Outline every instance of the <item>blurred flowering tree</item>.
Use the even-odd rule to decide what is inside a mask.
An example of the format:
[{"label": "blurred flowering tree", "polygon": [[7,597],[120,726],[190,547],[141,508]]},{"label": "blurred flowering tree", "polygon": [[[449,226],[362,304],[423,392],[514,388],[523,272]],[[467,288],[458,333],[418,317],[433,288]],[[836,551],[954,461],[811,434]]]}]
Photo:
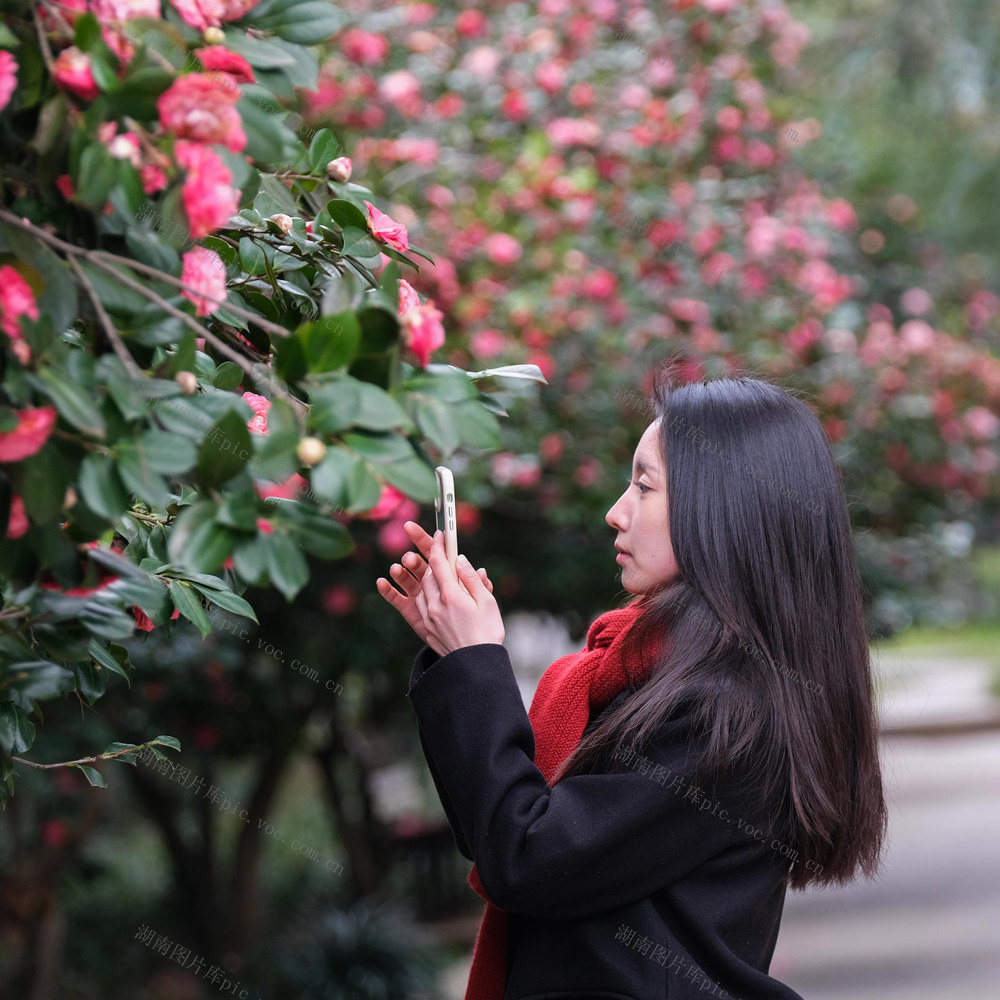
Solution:
[{"label": "blurred flowering tree", "polygon": [[[796,116],[796,89],[810,79],[797,63],[811,34],[780,3],[678,0],[661,4],[543,0],[475,8],[457,4],[355,5],[358,22],[341,30],[310,103],[312,123],[329,123],[354,142],[355,162],[397,195],[396,217],[416,225],[439,258],[414,284],[435,299],[461,337],[448,341],[449,360],[458,365],[526,361],[538,364],[552,382],[529,417],[504,426],[504,446],[488,468],[471,467],[460,485],[484,512],[483,560],[507,577],[501,592],[527,605],[596,611],[614,592],[615,567],[604,517],[644,419],[640,380],[654,358],[679,355],[686,379],[749,371],[778,381],[808,397],[823,421],[845,478],[866,577],[876,598],[876,626],[890,628],[906,621],[891,612],[894,591],[932,591],[942,567],[960,553],[982,510],[996,509],[1000,381],[996,344],[998,301],[981,287],[964,287],[965,305],[931,324],[927,293],[883,298],[886,234],[860,224],[851,202],[821,189],[798,164],[824,135],[819,120]],[[944,263],[924,255],[920,268]],[[525,551],[538,557],[525,573]],[[919,287],[921,270],[907,271]]]},{"label": "blurred flowering tree", "polygon": [[[103,694],[109,674],[129,675],[128,638],[181,616],[208,635],[211,607],[258,620],[242,593],[249,584],[275,587],[290,603],[308,581],[307,555],[340,560],[355,548],[347,523],[399,494],[427,502],[434,494],[433,464],[461,446],[487,450],[498,445],[497,403],[475,386],[484,375],[428,362],[444,336],[440,312],[400,277],[399,263],[420,270],[405,227],[377,208],[372,190],[351,181],[352,163],[328,129],[315,130],[307,147],[278,113],[316,82],[318,60],[310,46],[331,36],[346,20],[334,5],[313,0],[172,0],[57,0],[6,5],[0,25],[0,365],[0,798],[13,788],[13,758],[31,749],[37,703],[72,691],[91,704]],[[104,784],[94,757],[74,761],[93,783]],[[131,744],[107,750],[134,764]]]}]

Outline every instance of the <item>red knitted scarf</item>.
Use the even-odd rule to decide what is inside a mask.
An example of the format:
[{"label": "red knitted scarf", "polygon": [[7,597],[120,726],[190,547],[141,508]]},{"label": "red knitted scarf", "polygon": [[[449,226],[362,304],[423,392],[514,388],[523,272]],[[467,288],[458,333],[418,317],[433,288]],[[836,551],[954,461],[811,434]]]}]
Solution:
[{"label": "red knitted scarf", "polygon": [[[604,707],[626,687],[642,683],[648,676],[653,661],[634,647],[630,654],[622,649],[623,640],[645,606],[641,598],[626,606],[602,614],[589,627],[585,649],[562,656],[548,667],[539,681],[528,714],[535,738],[535,763],[551,787],[552,777],[564,759],[575,749],[588,723],[592,710]],[[474,864],[468,876],[469,884],[487,903],[477,936],[465,1000],[502,1000],[506,975],[506,912],[489,900]]]}]

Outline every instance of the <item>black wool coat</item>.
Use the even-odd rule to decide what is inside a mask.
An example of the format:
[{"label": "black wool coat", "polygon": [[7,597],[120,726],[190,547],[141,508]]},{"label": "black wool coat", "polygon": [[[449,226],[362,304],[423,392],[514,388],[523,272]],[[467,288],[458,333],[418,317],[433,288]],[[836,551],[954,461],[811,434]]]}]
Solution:
[{"label": "black wool coat", "polygon": [[[507,968],[504,1000],[707,1000],[803,1000],[798,993],[767,975],[779,928],[790,865],[790,849],[774,841],[734,777],[706,791],[689,783],[700,747],[692,717],[682,709],[669,718],[640,756],[610,758],[606,769],[565,777],[550,788],[534,762],[534,734],[504,645],[485,643],[462,647],[442,657],[425,645],[416,657],[407,695],[417,716],[420,742],[459,851],[474,864],[493,903],[507,911]],[[631,692],[624,691],[602,711],[608,711]]]}]

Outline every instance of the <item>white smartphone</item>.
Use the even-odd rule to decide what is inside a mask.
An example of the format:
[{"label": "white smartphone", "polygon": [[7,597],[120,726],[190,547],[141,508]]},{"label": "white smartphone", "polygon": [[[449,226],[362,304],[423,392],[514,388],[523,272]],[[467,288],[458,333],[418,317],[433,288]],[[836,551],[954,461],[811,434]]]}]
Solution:
[{"label": "white smartphone", "polygon": [[437,485],[437,495],[435,501],[435,512],[436,528],[444,533],[446,555],[453,571],[457,573],[457,557],[458,553],[457,534],[457,520],[453,473],[446,466],[437,466],[435,470]]}]

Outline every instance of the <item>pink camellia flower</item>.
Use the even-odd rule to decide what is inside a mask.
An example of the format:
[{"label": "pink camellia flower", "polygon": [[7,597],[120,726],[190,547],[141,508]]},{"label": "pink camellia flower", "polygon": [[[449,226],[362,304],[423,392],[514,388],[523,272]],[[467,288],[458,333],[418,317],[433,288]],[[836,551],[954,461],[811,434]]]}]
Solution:
[{"label": "pink camellia flower", "polygon": [[255,78],[252,68],[245,58],[221,45],[212,45],[197,49],[194,54],[206,71],[219,71],[230,75],[240,83],[255,83]]},{"label": "pink camellia flower", "polygon": [[171,0],[172,5],[185,22],[201,31],[209,27],[219,27],[224,22],[238,19],[259,3],[259,0]]},{"label": "pink camellia flower", "polygon": [[0,432],[0,462],[15,462],[34,455],[44,446],[56,421],[57,411],[54,406],[48,405],[39,408],[17,410],[18,424],[11,432]]},{"label": "pink camellia flower", "polygon": [[12,54],[5,50],[0,50],[0,110],[6,107],[17,86],[17,72],[19,68],[19,64]]},{"label": "pink camellia flower", "polygon": [[239,197],[238,192],[232,188],[232,174],[215,152],[199,142],[180,141],[174,146],[178,163],[188,172],[181,191],[189,224],[191,238],[197,240],[209,234],[227,222],[238,211]]},{"label": "pink camellia flower", "polygon": [[353,167],[351,158],[343,156],[334,159],[327,164],[327,173],[331,180],[342,183],[345,183],[350,180]]},{"label": "pink camellia flower", "polygon": [[210,74],[193,73],[178,77],[167,91],[158,98],[157,106],[161,122],[166,129],[173,131],[178,138],[226,145],[233,153],[244,149],[247,141],[239,113],[234,106],[240,97],[239,88],[234,78],[225,73],[214,72]]},{"label": "pink camellia flower", "polygon": [[425,367],[429,360],[430,354],[444,343],[445,336],[443,327],[440,321],[444,315],[430,302],[421,304],[417,293],[405,279],[398,279],[399,289],[399,299],[398,314],[401,324],[404,345],[410,348],[420,359],[421,367]]},{"label": "pink camellia flower", "polygon": [[122,63],[128,63],[134,54],[135,46],[123,31],[122,26],[129,21],[138,18],[159,19],[161,13],[159,0],[91,0],[91,11],[101,24],[103,41],[116,53]]},{"label": "pink camellia flower", "polygon": [[444,315],[431,303],[426,303],[410,309],[400,317],[402,329],[404,345],[414,352],[419,360],[421,367],[426,367],[433,352],[444,344],[445,336],[444,329],[441,321]]},{"label": "pink camellia flower", "polygon": [[522,248],[520,242],[510,234],[497,232],[489,235],[483,242],[484,250],[492,263],[503,266],[508,266],[516,262],[522,255]]},{"label": "pink camellia flower", "polygon": [[30,349],[22,334],[20,327],[20,317],[26,315],[32,320],[39,320],[39,313],[33,292],[30,287],[18,271],[10,265],[3,265],[0,269],[0,327],[12,341],[11,348],[17,358],[24,364],[30,359]]},{"label": "pink camellia flower", "polygon": [[203,246],[197,246],[183,255],[183,268],[181,278],[185,285],[191,286],[195,291],[184,288],[181,295],[196,304],[196,316],[209,315],[222,305],[226,297],[226,267],[217,253]]},{"label": "pink camellia flower", "polygon": [[399,295],[399,302],[397,314],[401,316],[410,309],[420,305],[419,295],[405,279],[398,279]]},{"label": "pink camellia flower", "polygon": [[470,336],[469,347],[473,356],[477,358],[489,359],[503,353],[508,347],[508,343],[501,331],[494,329],[485,329]]},{"label": "pink camellia flower", "polygon": [[30,526],[23,501],[19,495],[15,494],[11,498],[10,509],[6,537],[13,539],[19,538],[27,532]]},{"label": "pink camellia flower", "polygon": [[373,66],[381,64],[389,54],[390,48],[389,42],[383,35],[357,28],[353,28],[346,31],[340,40],[340,51],[345,58],[358,65],[367,66]]},{"label": "pink camellia flower", "polygon": [[390,484],[383,484],[378,501],[375,506],[365,513],[364,517],[374,520],[384,519],[393,516],[402,503],[408,499],[406,495]]},{"label": "pink camellia flower", "polygon": [[369,201],[364,200],[369,214],[367,225],[369,230],[375,238],[386,243],[391,247],[401,252],[409,249],[407,228],[376,208]]},{"label": "pink camellia flower", "polygon": [[153,194],[164,189],[167,185],[167,176],[164,170],[160,167],[154,164],[147,164],[140,169],[140,176],[145,194]]},{"label": "pink camellia flower", "polygon": [[401,69],[390,73],[380,78],[378,82],[378,91],[381,99],[395,107],[404,115],[412,117],[420,113],[423,107],[423,101],[421,97],[421,86],[419,78],[409,70]]},{"label": "pink camellia flower", "polygon": [[852,206],[844,199],[835,199],[826,204],[826,213],[827,219],[832,226],[840,230],[844,231],[856,228],[858,222],[856,214]]},{"label": "pink camellia flower", "polygon": [[930,294],[924,289],[920,287],[913,287],[906,290],[901,296],[900,302],[904,311],[913,316],[918,316],[927,312],[933,305],[933,300]]},{"label": "pink camellia flower", "polygon": [[1000,419],[984,406],[974,406],[964,414],[964,421],[969,430],[973,435],[981,440],[986,440],[996,437],[1000,431]]},{"label": "pink camellia flower", "polygon": [[62,51],[55,61],[53,68],[53,76],[57,85],[63,89],[85,100],[93,100],[99,93],[91,68],[90,57],[74,45]]},{"label": "pink camellia flower", "polygon": [[267,416],[272,402],[265,397],[251,392],[244,392],[241,398],[249,404],[255,415],[247,424],[250,433],[267,434]]}]

